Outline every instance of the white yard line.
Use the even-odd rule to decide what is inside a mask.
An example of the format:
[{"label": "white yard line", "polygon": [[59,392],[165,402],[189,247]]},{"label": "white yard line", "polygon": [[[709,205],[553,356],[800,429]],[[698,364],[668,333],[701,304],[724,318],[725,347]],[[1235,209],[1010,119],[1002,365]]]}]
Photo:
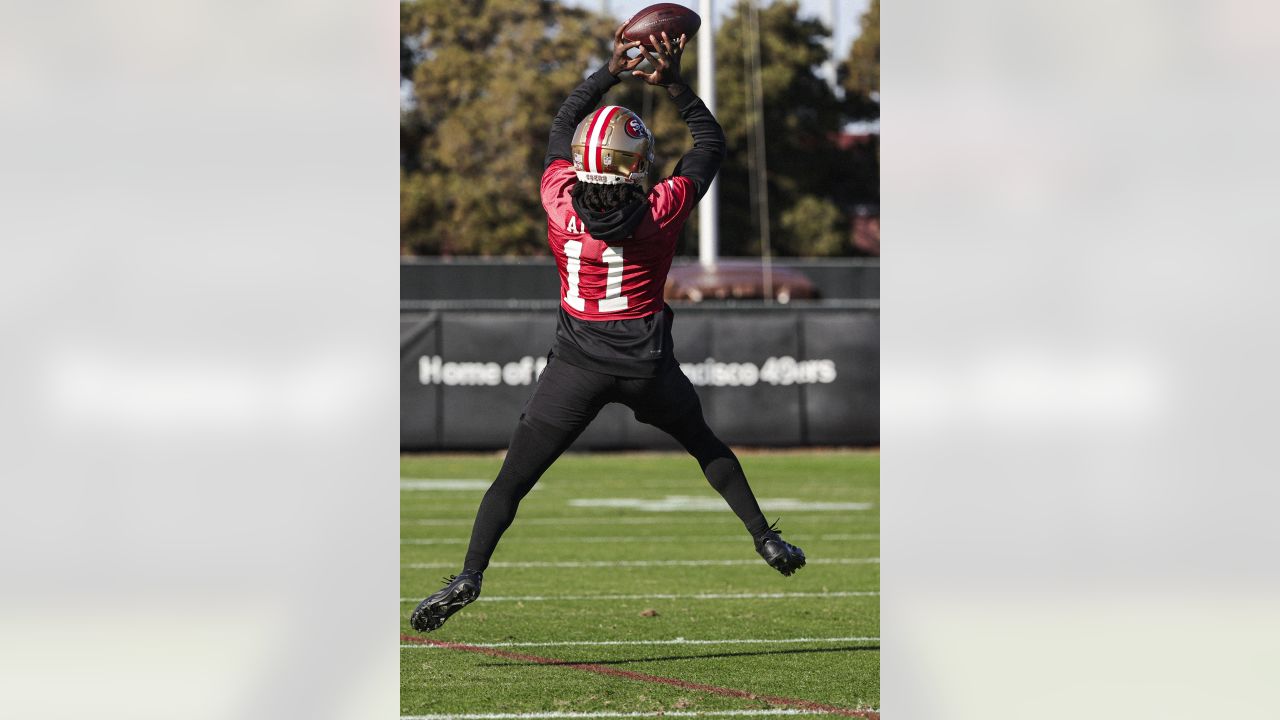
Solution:
[{"label": "white yard line", "polygon": [[[572,517],[522,518],[517,521],[517,526],[538,525],[549,525],[553,526],[570,525],[682,525],[688,524],[707,525],[709,520],[703,518],[679,517],[604,517],[600,516],[590,517],[577,516]],[[474,522],[474,518],[437,518],[433,519],[403,519],[401,524],[429,526],[471,526]]]},{"label": "white yard line", "polygon": [[[520,568],[597,568],[685,566],[689,567],[710,566],[753,566],[760,565],[761,561],[757,559],[732,559],[730,560],[630,560],[584,561],[562,561],[492,562],[489,567]],[[877,564],[881,561],[877,556],[868,558],[815,558],[807,562],[812,565],[830,564],[835,565]],[[458,562],[435,562],[433,563],[407,563],[400,567],[407,569],[449,569],[458,567]]]},{"label": "white yard line", "polygon": [[429,479],[417,478],[400,478],[400,490],[487,490],[492,483],[492,479],[474,478],[433,478]]},{"label": "white yard line", "polygon": [[789,708],[773,708],[769,709],[759,709],[700,711],[668,710],[649,712],[549,712],[417,715],[401,716],[399,720],[537,720],[617,718],[716,717],[744,717],[789,716],[825,714],[817,711]]},{"label": "white yard line", "polygon": [[[400,491],[485,491],[490,487],[493,479],[476,478],[400,478]],[[533,490],[541,490],[541,486],[535,485]]]},{"label": "white yard line", "polygon": [[[712,600],[735,599],[777,599],[810,598],[853,597],[877,597],[881,594],[877,591],[831,591],[825,592],[755,593],[712,593],[690,594],[576,595],[543,596],[539,595],[521,596],[481,596],[478,602],[529,602],[552,601],[620,601],[643,600]],[[400,603],[419,603],[422,598],[409,598],[401,597]]]},{"label": "white yard line", "polygon": [[[837,637],[815,638],[809,637],[768,639],[764,638],[720,639],[686,639],[681,637],[667,640],[620,640],[586,641],[529,642],[465,643],[473,647],[497,648],[512,647],[550,647],[573,646],[595,647],[616,646],[661,646],[684,645],[736,645],[759,644],[812,644],[858,642],[880,642],[880,637]],[[402,649],[439,649],[443,646],[418,643],[401,644]]]},{"label": "white yard line", "polygon": [[[511,538],[510,542],[523,543],[570,543],[593,544],[659,542],[690,542],[727,541],[744,542],[749,540],[749,536],[740,533],[731,535],[648,535],[616,536],[579,536],[567,535],[543,538]],[[790,540],[822,540],[827,541],[850,540],[879,540],[879,534],[833,534],[813,535],[799,534],[793,535],[784,533],[784,538]],[[470,539],[461,537],[453,538],[409,538],[400,540],[402,545],[454,545],[467,544]]]},{"label": "white yard line", "polygon": [[[721,498],[704,495],[693,496],[681,495],[668,495],[663,498],[576,498],[569,501],[569,507],[597,507],[620,508],[651,512],[696,512],[723,511],[726,505]],[[787,511],[858,511],[872,509],[875,505],[869,502],[829,502],[807,501],[791,498],[761,498],[758,503],[765,513]]]}]

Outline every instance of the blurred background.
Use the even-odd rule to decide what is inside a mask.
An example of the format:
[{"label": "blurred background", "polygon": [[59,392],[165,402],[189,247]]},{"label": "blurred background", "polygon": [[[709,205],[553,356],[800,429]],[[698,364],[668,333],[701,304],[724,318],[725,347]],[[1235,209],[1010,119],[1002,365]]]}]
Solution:
[{"label": "blurred background", "polygon": [[[0,7],[0,113],[3,371],[0,531],[0,716],[30,718],[392,717],[397,712],[398,414],[401,386],[389,368],[401,266],[388,251],[398,233],[404,99],[399,5],[286,0],[82,1]],[[1276,718],[1280,657],[1280,542],[1274,432],[1280,346],[1274,341],[1280,144],[1273,68],[1280,66],[1280,5],[1262,0],[1044,3],[903,1],[884,6],[886,102],[882,210],[893,226],[894,254],[883,275],[883,604],[885,707],[899,718]]]},{"label": "blurred background", "polygon": [[[722,1],[681,3],[705,16],[681,63],[684,76],[714,111],[726,134],[729,152],[716,186],[683,231],[665,295],[681,317],[673,330],[681,361],[703,394],[710,421],[730,443],[776,445],[875,445],[878,436],[879,254],[879,0]],[[446,0],[401,2],[400,198],[402,359],[401,443],[404,449],[502,448],[553,336],[560,281],[548,249],[538,187],[551,119],[571,89],[608,59],[614,28],[649,3],[634,1],[487,2],[464,14]],[[668,175],[693,140],[664,91],[627,77],[603,101],[637,110],[656,137],[656,157],[650,183]],[[660,433],[637,427],[620,408],[609,408],[579,442],[578,448],[677,447]],[[775,407],[767,420],[752,408]]]},{"label": "blurred background", "polygon": [[[571,90],[609,58],[613,29],[648,3],[577,0],[510,1],[476,4],[475,12],[461,13],[449,0],[417,0],[401,3],[401,253],[406,256],[547,256],[545,222],[537,191],[551,118]],[[682,59],[682,72],[698,92],[698,44],[714,33],[715,112],[727,136],[728,156],[720,174],[720,252],[727,256],[872,257],[879,255],[879,2],[718,0]],[[688,131],[662,90],[628,77],[606,99],[638,112],[656,136],[657,158],[650,181],[667,176],[692,143]],[[681,254],[696,254],[696,219],[686,231]],[[767,222],[756,208],[761,194],[767,197]],[[698,0],[679,3],[699,11]]]}]

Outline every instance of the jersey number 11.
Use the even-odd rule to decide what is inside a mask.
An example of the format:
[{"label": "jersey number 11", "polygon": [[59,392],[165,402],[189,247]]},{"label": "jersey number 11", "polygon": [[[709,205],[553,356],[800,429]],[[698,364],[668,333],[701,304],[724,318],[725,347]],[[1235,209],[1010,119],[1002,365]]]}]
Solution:
[{"label": "jersey number 11", "polygon": [[[601,254],[600,262],[607,268],[605,297],[597,301],[598,313],[607,313],[625,310],[628,306],[627,297],[621,294],[623,271],[623,249],[606,246]],[[586,300],[579,295],[579,283],[582,260],[583,242],[575,240],[565,241],[564,248],[567,260],[566,264],[568,289],[564,299],[567,304],[580,312],[586,312]],[[594,262],[589,259],[585,262]]]}]

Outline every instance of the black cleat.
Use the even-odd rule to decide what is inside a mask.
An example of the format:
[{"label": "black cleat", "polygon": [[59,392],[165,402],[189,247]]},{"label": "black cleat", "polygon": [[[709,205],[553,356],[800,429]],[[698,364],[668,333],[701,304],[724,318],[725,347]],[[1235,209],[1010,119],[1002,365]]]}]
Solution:
[{"label": "black cleat", "polygon": [[483,574],[479,571],[464,571],[458,575],[447,578],[445,587],[423,600],[412,613],[410,623],[413,628],[421,632],[431,632],[441,627],[448,618],[478,598],[481,588]]},{"label": "black cleat", "polygon": [[777,530],[776,522],[764,533],[755,539],[755,549],[768,564],[785,576],[789,576],[806,564],[805,554],[801,549],[784,541]]}]

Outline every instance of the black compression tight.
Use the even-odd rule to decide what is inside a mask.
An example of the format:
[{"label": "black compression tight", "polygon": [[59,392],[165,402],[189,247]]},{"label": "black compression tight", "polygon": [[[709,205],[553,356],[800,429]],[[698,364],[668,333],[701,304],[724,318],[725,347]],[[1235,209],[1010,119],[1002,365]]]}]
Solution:
[{"label": "black compression tight", "polygon": [[768,529],[768,525],[762,513],[735,454],[710,429],[700,415],[685,427],[671,433],[698,462],[711,486],[720,494],[743,523],[752,536],[758,536]]},{"label": "black compression tight", "polygon": [[[513,521],[519,504],[554,461],[568,448],[582,431],[565,430],[522,416],[499,474],[485,495],[478,511],[464,565],[467,570],[485,570],[500,538]],[[672,426],[658,425],[674,437],[698,462],[711,486],[718,491],[753,536],[762,534],[768,527],[735,454],[708,428],[700,413]]]},{"label": "black compression tight", "polygon": [[571,444],[580,432],[563,430],[522,415],[498,476],[487,491],[478,510],[464,564],[466,570],[485,570],[500,538],[513,521],[520,502],[532,489],[540,477]]}]

